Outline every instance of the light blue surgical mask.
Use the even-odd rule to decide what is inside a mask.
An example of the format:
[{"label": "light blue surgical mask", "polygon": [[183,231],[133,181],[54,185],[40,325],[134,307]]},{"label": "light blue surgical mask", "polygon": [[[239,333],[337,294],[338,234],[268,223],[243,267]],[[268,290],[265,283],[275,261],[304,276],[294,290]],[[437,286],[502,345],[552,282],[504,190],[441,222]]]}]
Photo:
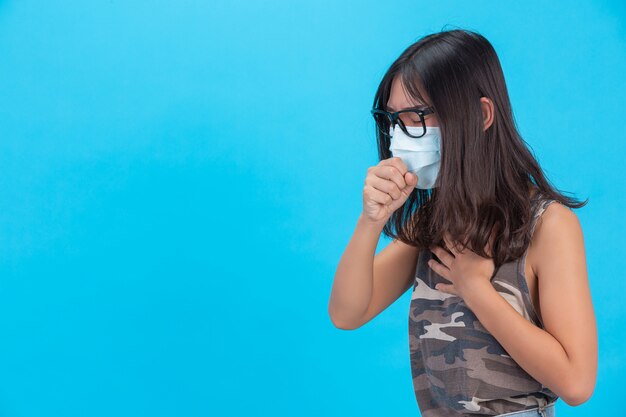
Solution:
[{"label": "light blue surgical mask", "polygon": [[[409,171],[414,173],[419,178],[415,188],[422,189],[428,189],[433,188],[438,175],[440,164],[440,160],[441,132],[439,127],[427,126],[427,131],[425,135],[419,138],[413,138],[405,134],[397,123],[394,128],[390,128],[391,141],[389,149],[394,157],[399,157],[406,165]],[[408,133],[418,135],[423,132],[423,128],[407,126]]]}]

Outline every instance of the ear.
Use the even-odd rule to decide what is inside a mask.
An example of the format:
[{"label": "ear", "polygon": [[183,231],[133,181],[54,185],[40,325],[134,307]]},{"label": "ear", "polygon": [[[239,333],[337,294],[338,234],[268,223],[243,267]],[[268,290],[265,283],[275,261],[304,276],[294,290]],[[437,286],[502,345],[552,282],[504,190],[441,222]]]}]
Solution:
[{"label": "ear", "polygon": [[486,130],[492,125],[494,118],[494,109],[493,102],[489,98],[485,97],[481,97],[480,100],[482,112],[483,114],[484,130]]}]

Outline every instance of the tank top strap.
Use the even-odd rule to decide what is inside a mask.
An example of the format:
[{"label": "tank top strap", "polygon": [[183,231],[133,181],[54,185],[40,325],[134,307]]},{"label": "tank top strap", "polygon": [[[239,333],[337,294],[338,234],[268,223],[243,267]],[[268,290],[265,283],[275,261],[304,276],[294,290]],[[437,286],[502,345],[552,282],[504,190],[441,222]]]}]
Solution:
[{"label": "tank top strap", "polygon": [[531,237],[533,234],[536,226],[541,216],[546,209],[550,204],[556,200],[543,195],[538,194],[532,198],[531,207],[532,207],[531,230],[530,228]]}]

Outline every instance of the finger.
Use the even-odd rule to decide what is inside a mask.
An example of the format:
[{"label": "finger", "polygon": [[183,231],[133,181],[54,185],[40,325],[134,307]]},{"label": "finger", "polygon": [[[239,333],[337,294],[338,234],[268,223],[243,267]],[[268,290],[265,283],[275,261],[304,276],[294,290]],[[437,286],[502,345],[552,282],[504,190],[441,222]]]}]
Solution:
[{"label": "finger", "polygon": [[460,245],[455,242],[453,242],[451,237],[449,233],[445,232],[443,238],[446,245],[446,246],[454,256],[464,253],[460,249]]},{"label": "finger", "polygon": [[440,283],[435,286],[437,290],[448,293],[459,296],[457,291],[453,284],[442,284]]},{"label": "finger", "polygon": [[450,237],[448,233],[444,233],[443,239],[448,250],[454,254],[452,255],[456,255],[457,254],[455,246],[452,243]]},{"label": "finger", "polygon": [[389,163],[388,160],[382,160],[380,164],[374,167],[374,175],[375,175],[386,180],[391,180],[397,185],[400,190],[406,187],[406,183],[404,179],[404,172],[402,172],[395,166]]},{"label": "finger", "polygon": [[406,184],[405,190],[411,192],[413,188],[414,188],[418,181],[418,179],[417,175],[411,172],[407,172],[404,176]]},{"label": "finger", "polygon": [[450,267],[454,259],[454,256],[452,255],[444,249],[438,246],[435,246],[431,248],[431,250],[439,259],[446,267]]},{"label": "finger", "polygon": [[379,165],[390,165],[395,167],[399,171],[403,178],[405,183],[405,187],[410,189],[411,192],[418,180],[417,176],[415,173],[408,171],[408,168],[405,162],[399,157],[392,157],[382,161]]},{"label": "finger", "polygon": [[377,203],[385,205],[389,205],[393,200],[393,199],[390,195],[375,188],[369,185],[365,185],[364,190],[364,196],[368,199]]},{"label": "finger", "polygon": [[493,246],[495,242],[496,231],[495,226],[490,235],[490,237],[484,248],[485,252],[489,257],[493,256]]},{"label": "finger", "polygon": [[400,189],[395,182],[379,177],[375,175],[366,177],[365,184],[370,185],[374,188],[378,190],[386,193],[390,195],[394,199],[398,199],[403,196],[403,190]]},{"label": "finger", "polygon": [[435,272],[441,276],[449,280],[450,280],[449,275],[449,269],[440,263],[432,259],[428,261],[428,266]]},{"label": "finger", "polygon": [[400,173],[404,176],[408,170],[408,168],[405,162],[399,157],[392,157],[381,161],[381,164],[395,166],[393,167],[397,168]]}]

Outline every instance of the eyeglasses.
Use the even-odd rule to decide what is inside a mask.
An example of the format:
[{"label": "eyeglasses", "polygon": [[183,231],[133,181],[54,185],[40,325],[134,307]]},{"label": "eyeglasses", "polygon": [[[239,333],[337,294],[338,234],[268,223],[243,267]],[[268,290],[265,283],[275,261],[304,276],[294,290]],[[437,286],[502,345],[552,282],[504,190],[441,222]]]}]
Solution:
[{"label": "eyeglasses", "polygon": [[[395,127],[395,123],[399,124],[404,133],[413,138],[420,138],[426,134],[426,127],[424,119],[424,116],[434,113],[433,108],[416,108],[418,107],[405,109],[395,112],[390,112],[380,109],[372,109],[371,112],[381,133],[386,136],[391,136],[389,132],[390,127]],[[421,131],[418,129],[412,129],[416,133],[409,133],[407,127],[413,127],[422,128]]]}]

